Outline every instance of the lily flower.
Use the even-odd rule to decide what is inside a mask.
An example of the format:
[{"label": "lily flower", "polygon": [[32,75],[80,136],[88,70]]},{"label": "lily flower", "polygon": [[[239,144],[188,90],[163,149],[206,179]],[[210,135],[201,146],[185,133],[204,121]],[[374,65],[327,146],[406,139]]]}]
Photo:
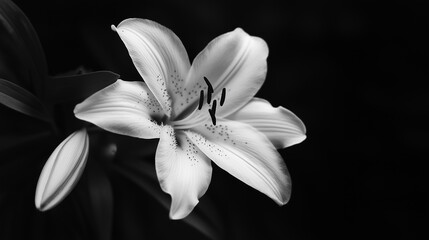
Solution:
[{"label": "lily flower", "polygon": [[305,126],[296,115],[282,107],[275,108],[267,101],[253,97],[264,83],[267,70],[268,47],[263,39],[251,36],[239,28],[215,38],[194,60],[191,65],[186,51],[180,39],[169,29],[153,21],[141,19],[128,19],[111,28],[117,32],[124,43],[135,66],[145,82],[119,80],[113,84],[97,92],[75,107],[74,113],[77,118],[90,122],[110,132],[146,139],[160,138],[156,151],[155,162],[157,176],[163,191],[171,195],[170,219],[182,219],[190,213],[207,190],[211,180],[212,170],[211,161],[238,179],[265,194],[280,205],[286,204],[290,198],[291,182],[287,168],[276,148],[282,148],[299,143],[305,139]]}]

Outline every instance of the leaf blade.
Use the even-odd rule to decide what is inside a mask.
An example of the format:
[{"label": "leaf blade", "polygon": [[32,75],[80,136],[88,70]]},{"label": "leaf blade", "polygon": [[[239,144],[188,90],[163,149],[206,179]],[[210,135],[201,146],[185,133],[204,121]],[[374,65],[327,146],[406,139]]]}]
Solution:
[{"label": "leaf blade", "polygon": [[42,102],[36,97],[31,93],[18,85],[4,79],[0,78],[0,103],[10,108],[27,115],[47,122],[52,122]]},{"label": "leaf blade", "polygon": [[51,78],[46,86],[46,98],[48,102],[55,103],[62,103],[66,102],[73,103],[77,103],[85,99],[94,93],[103,88],[115,82],[119,77],[119,75],[113,72],[109,71],[97,71],[95,72],[87,73],[78,75],[53,77]]},{"label": "leaf blade", "polygon": [[0,76],[5,77],[18,84],[41,96],[43,91],[44,83],[48,70],[45,56],[41,45],[37,35],[30,21],[18,6],[9,0],[2,0],[0,3],[0,32],[2,37],[0,41]]}]

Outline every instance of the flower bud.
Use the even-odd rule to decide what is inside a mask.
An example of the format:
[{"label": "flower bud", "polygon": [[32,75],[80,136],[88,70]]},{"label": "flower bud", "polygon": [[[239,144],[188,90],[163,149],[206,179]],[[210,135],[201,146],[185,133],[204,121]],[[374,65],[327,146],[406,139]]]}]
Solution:
[{"label": "flower bud", "polygon": [[82,173],[86,163],[88,155],[89,143],[88,135],[85,128],[73,133],[62,142],[53,152],[45,164],[38,181],[35,197],[35,206],[41,211],[49,210],[63,200],[71,191],[79,179]]}]

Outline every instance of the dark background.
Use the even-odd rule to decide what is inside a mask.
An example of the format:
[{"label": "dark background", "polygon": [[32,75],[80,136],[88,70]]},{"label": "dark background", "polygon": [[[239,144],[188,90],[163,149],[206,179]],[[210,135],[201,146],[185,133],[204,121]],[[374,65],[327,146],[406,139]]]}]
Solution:
[{"label": "dark background", "polygon": [[[429,166],[427,162],[428,134],[429,17],[427,1],[391,1],[387,3],[372,1],[318,1],[314,0],[296,1],[143,1],[32,1],[16,0],[35,27],[45,51],[51,75],[61,74],[82,66],[89,70],[112,70],[128,80],[140,79],[119,37],[110,29],[110,25],[131,17],[147,18],[156,21],[173,30],[183,42],[191,60],[216,36],[240,27],[250,34],[261,37],[267,42],[270,49],[267,80],[257,96],[267,99],[275,106],[282,105],[297,114],[307,126],[307,138],[303,143],[281,151],[293,179],[293,190],[290,203],[280,208],[271,200],[215,167],[211,185],[201,204],[210,198],[220,216],[227,239],[425,239],[429,234],[424,229],[428,224],[428,190]],[[114,237],[121,240],[125,235],[130,239],[147,239],[163,231],[162,239],[187,236],[197,239],[202,238],[193,228],[168,220],[167,210],[147,211],[158,207],[155,201],[143,201],[144,194],[138,195],[125,181],[112,179],[115,197]],[[138,205],[151,204],[141,209],[128,226],[121,222],[131,218],[132,212],[120,212],[121,205]],[[151,228],[145,233],[136,228]],[[61,224],[68,224],[75,220],[64,220]]]}]

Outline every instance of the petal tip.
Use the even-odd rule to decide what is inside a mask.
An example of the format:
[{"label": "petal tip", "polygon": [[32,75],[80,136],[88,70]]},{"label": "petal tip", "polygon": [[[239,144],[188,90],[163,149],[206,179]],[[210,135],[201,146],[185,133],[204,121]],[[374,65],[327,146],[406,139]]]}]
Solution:
[{"label": "petal tip", "polygon": [[74,114],[76,118],[83,120],[80,115],[82,111],[81,112],[82,108],[82,103],[80,103],[76,105],[73,111]]},{"label": "petal tip", "polygon": [[248,35],[247,32],[243,31],[245,30],[240,27],[236,27],[238,28],[235,28],[233,32],[236,32],[242,34]]},{"label": "petal tip", "polygon": [[180,220],[186,217],[189,213],[188,214],[184,214],[183,212],[178,211],[174,211],[171,209],[170,208],[169,218],[172,220]]},{"label": "petal tip", "polygon": [[302,135],[295,137],[289,146],[284,146],[287,147],[298,144],[304,141],[307,137],[305,134],[305,131]]},{"label": "petal tip", "polygon": [[277,203],[279,206],[283,206],[287,204],[289,202],[290,198],[286,198],[288,199],[285,199],[277,201]]},{"label": "petal tip", "polygon": [[35,201],[35,206],[39,211],[43,212],[44,210],[44,209],[42,205],[41,200],[36,194]]},{"label": "petal tip", "polygon": [[35,204],[35,205],[38,211],[39,210],[41,212],[46,212],[44,211],[51,209],[49,208],[48,208],[46,204],[41,204],[43,203],[39,200],[38,202],[36,199]]},{"label": "petal tip", "polygon": [[283,193],[281,193],[281,195],[279,199],[275,199],[276,203],[280,206],[286,205],[289,201],[291,197],[291,184],[288,184],[288,185]]},{"label": "petal tip", "polygon": [[238,31],[243,32],[245,31],[240,27],[237,27],[237,29],[236,27],[234,31]]},{"label": "petal tip", "polygon": [[176,213],[171,213],[170,211],[169,218],[172,220],[180,220],[184,218],[185,217],[187,216],[184,216],[184,217]]}]

